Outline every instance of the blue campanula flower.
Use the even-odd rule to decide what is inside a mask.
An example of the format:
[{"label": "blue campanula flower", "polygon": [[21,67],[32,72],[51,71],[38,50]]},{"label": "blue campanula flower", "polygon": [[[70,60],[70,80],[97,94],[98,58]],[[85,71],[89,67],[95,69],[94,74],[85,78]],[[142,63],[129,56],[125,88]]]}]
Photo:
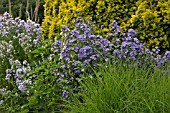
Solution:
[{"label": "blue campanula flower", "polygon": [[170,51],[166,51],[163,57],[163,59],[168,60],[166,61],[170,61]]},{"label": "blue campanula flower", "polygon": [[68,98],[68,96],[69,92],[66,90],[64,90],[62,94],[62,95],[64,98]]},{"label": "blue campanula flower", "polygon": [[107,35],[106,38],[107,39],[109,37],[114,37],[114,35],[115,34],[111,33]]},{"label": "blue campanula flower", "polygon": [[83,41],[84,39],[85,41],[86,35],[84,34],[79,35],[77,37],[78,39]]},{"label": "blue campanula flower", "polygon": [[61,68],[64,69],[68,67],[66,65],[62,65]]},{"label": "blue campanula flower", "polygon": [[131,41],[132,40],[131,36],[128,36],[124,39],[127,41]]},{"label": "blue campanula flower", "polygon": [[64,60],[67,62],[71,61],[70,60],[70,58],[68,57]]},{"label": "blue campanula flower", "polygon": [[0,100],[0,105],[4,103],[4,101],[2,100]]},{"label": "blue campanula flower", "polygon": [[18,89],[22,92],[24,92],[26,89],[24,85],[23,84],[19,84]]},{"label": "blue campanula flower", "polygon": [[91,61],[91,59],[86,59],[84,62],[84,66],[88,65]]},{"label": "blue campanula flower", "polygon": [[108,62],[109,60],[109,58],[106,58],[105,61]]},{"label": "blue campanula flower", "polygon": [[81,18],[78,16],[75,20],[75,24],[78,24],[80,22]]},{"label": "blue campanula flower", "polygon": [[60,48],[62,44],[61,41],[57,40],[54,42],[54,46],[59,46]]},{"label": "blue campanula flower", "polygon": [[53,53],[58,53],[60,51],[57,49],[53,51],[55,52]]},{"label": "blue campanula flower", "polygon": [[79,30],[78,32],[76,28],[72,30],[71,34],[72,38],[73,36],[77,37],[79,34]]},{"label": "blue campanula flower", "polygon": [[76,71],[75,69],[75,74],[80,74],[81,72],[80,68],[79,70],[78,68]]},{"label": "blue campanula flower", "polygon": [[153,52],[157,53],[157,55],[160,51],[160,49],[156,46],[153,50]]},{"label": "blue campanula flower", "polygon": [[93,51],[93,49],[89,46],[85,46],[81,48],[80,49],[78,54],[78,58],[81,59],[88,57],[86,56],[92,53]]},{"label": "blue campanula flower", "polygon": [[62,26],[62,30],[67,31],[69,31],[69,28],[67,26],[63,25]]},{"label": "blue campanula flower", "polygon": [[113,21],[111,25],[112,25],[111,28],[111,30],[114,30],[120,27],[118,26],[116,21]]},{"label": "blue campanula flower", "polygon": [[111,50],[108,48],[103,47],[102,49],[102,53],[105,54]]},{"label": "blue campanula flower", "polygon": [[136,35],[136,33],[134,29],[129,29],[128,32],[128,36],[132,36],[132,37]]},{"label": "blue campanula flower", "polygon": [[117,44],[120,42],[120,39],[115,39],[113,42]]},{"label": "blue campanula flower", "polygon": [[155,57],[154,59],[157,63],[158,66],[162,66],[160,65],[164,64],[164,60],[161,58],[161,55],[158,55],[156,59]]},{"label": "blue campanula flower", "polygon": [[53,58],[51,57],[55,55],[54,54],[50,54],[50,58]]},{"label": "blue campanula flower", "polygon": [[107,45],[108,47],[110,43],[111,42],[106,39],[102,39],[101,41],[104,45],[106,47]]},{"label": "blue campanula flower", "polygon": [[122,56],[122,55],[118,49],[116,49],[113,51],[113,55],[117,56],[119,58],[123,57]]},{"label": "blue campanula flower", "polygon": [[92,55],[90,58],[93,60],[97,60],[97,59],[96,55]]},{"label": "blue campanula flower", "polygon": [[76,39],[73,39],[69,40],[69,43],[72,43],[76,41]]},{"label": "blue campanula flower", "polygon": [[138,39],[137,38],[133,38],[134,42],[137,43],[138,43]]},{"label": "blue campanula flower", "polygon": [[115,29],[114,31],[116,34],[120,33],[120,30],[119,29]]},{"label": "blue campanula flower", "polygon": [[60,57],[61,55],[61,58],[66,57],[68,54],[66,49],[64,49],[66,48],[62,49],[61,53]]}]

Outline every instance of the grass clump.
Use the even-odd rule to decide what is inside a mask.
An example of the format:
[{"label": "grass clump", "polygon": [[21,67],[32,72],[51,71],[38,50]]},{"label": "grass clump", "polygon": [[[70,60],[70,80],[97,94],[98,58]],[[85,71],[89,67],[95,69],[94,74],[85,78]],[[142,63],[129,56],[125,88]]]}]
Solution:
[{"label": "grass clump", "polygon": [[72,93],[74,100],[68,105],[72,108],[68,113],[138,113],[168,113],[170,108],[169,109],[168,97],[169,93],[168,92],[168,85],[170,84],[169,77],[169,71],[165,74],[160,73],[159,68],[155,68],[152,72],[153,68],[144,66],[140,67],[133,65],[128,64],[121,61],[117,63],[110,62],[100,65],[98,69],[93,70],[93,78],[90,78],[92,73],[87,73],[83,75],[88,77],[81,82],[81,89],[79,93]]}]

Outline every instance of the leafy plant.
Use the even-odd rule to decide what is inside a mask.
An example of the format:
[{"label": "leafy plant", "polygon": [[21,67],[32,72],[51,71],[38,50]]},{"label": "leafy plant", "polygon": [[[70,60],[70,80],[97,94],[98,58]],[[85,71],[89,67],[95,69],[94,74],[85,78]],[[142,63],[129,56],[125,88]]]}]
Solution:
[{"label": "leafy plant", "polygon": [[31,82],[32,74],[30,73],[31,67],[33,65],[35,65],[33,61],[35,57],[32,55],[31,51],[41,46],[41,30],[40,25],[35,23],[30,20],[26,22],[17,18],[13,19],[8,13],[4,13],[4,15],[0,17],[0,69],[0,91],[1,89],[0,96],[0,100],[4,103],[0,105],[0,107],[2,112],[6,111],[11,112],[15,112],[20,109],[19,105],[20,106],[27,102],[26,98],[23,99],[23,97],[27,97],[29,92],[26,88],[28,84],[30,85],[32,81]]}]

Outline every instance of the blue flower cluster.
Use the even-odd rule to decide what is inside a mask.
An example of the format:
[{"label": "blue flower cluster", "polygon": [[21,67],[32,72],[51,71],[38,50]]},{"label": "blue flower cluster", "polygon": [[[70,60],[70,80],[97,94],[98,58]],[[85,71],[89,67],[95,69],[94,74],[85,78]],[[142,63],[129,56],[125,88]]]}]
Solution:
[{"label": "blue flower cluster", "polygon": [[[30,20],[25,21],[18,18],[13,18],[6,12],[5,11],[4,15],[0,16],[0,67],[1,73],[4,68],[6,68],[6,71],[4,71],[5,75],[5,80],[10,83],[14,85],[14,89],[12,88],[3,92],[4,93],[8,92],[8,91],[17,93],[16,90],[23,92],[30,93],[26,89],[27,86],[32,84],[31,80],[34,75],[33,74],[29,74],[31,69],[31,67],[28,61],[27,60],[29,56],[28,54],[36,48],[40,47],[41,43],[42,43],[41,38],[42,30],[39,24],[37,24],[34,22]],[[2,87],[4,86],[0,86],[0,90],[5,88]],[[0,78],[0,79],[4,79],[2,78]]]},{"label": "blue flower cluster", "polygon": [[82,70],[77,68],[79,64],[83,64],[81,65],[86,66],[89,64],[90,64],[93,66],[95,66],[98,61],[102,58],[106,60],[108,60],[109,52],[111,52],[111,47],[112,49],[113,44],[111,44],[109,40],[106,39],[99,35],[94,35],[94,32],[92,32],[90,26],[86,24],[87,22],[79,18],[75,21],[78,22],[73,30],[71,30],[63,25],[62,27],[62,31],[65,35],[60,38],[62,38],[61,40],[57,40],[54,42],[54,46],[53,51],[54,49],[54,54],[60,54],[60,60],[63,60],[60,62],[64,64],[60,66],[63,69],[72,69],[73,72],[74,70],[74,74],[79,74],[83,71]]},{"label": "blue flower cluster", "polygon": [[164,55],[163,56],[159,54],[160,50],[158,47],[156,47],[152,50],[148,50],[150,49],[144,47],[144,44],[139,42],[137,38],[135,37],[136,33],[133,29],[129,29],[127,33],[121,33],[119,29],[120,28],[114,20],[112,23],[111,31],[114,31],[114,33],[111,33],[106,36],[107,40],[110,37],[115,37],[115,41],[114,39],[111,43],[115,46],[113,46],[113,54],[114,58],[123,58],[124,60],[131,61],[136,61],[140,64],[138,65],[145,64],[150,61],[150,62],[154,63],[158,66],[164,66],[162,65],[170,61],[169,57],[170,57],[169,51],[166,51]]},{"label": "blue flower cluster", "polygon": [[[30,20],[27,20],[27,22],[18,18],[13,19],[6,11],[3,16],[0,16],[0,41],[3,40],[7,40],[7,42],[11,42],[9,43],[11,49],[12,47],[13,40],[18,40],[20,45],[24,48],[24,51],[28,53],[40,44],[41,44],[41,36],[42,30],[39,24],[36,23]],[[1,48],[0,51],[1,53]]]},{"label": "blue flower cluster", "polygon": [[[151,51],[149,49],[145,48],[144,49],[144,44],[139,42],[137,38],[135,37],[136,33],[133,29],[129,29],[127,33],[120,33],[119,27],[115,21],[112,22],[111,31],[113,31],[114,32],[109,34],[104,38],[99,35],[95,35],[92,31],[89,22],[88,23],[84,20],[77,18],[75,23],[76,27],[72,30],[71,30],[64,25],[62,27],[62,31],[63,31],[61,39],[63,41],[57,40],[54,43],[54,54],[60,54],[60,60],[64,61],[62,66],[60,67],[63,69],[72,69],[72,67],[78,69],[76,66],[79,64],[83,64],[83,66],[87,66],[87,64],[91,64],[91,66],[95,66],[95,65],[98,61],[102,59],[106,61],[107,61],[112,58],[122,58],[128,61],[141,61],[140,58],[144,58],[143,63],[147,61],[149,56],[150,60],[155,62],[159,65],[163,64],[165,61],[169,60],[169,52],[166,52],[163,58],[159,54],[159,48],[157,47]],[[114,38],[116,39],[111,42],[107,39],[110,37],[116,37]],[[83,70],[79,69],[79,71],[75,69],[75,72],[79,72],[79,73]],[[119,38],[117,34],[121,34],[119,36]]]},{"label": "blue flower cluster", "polygon": [[28,73],[31,71],[31,67],[30,66],[26,60],[25,59],[21,65],[21,62],[17,60],[13,61],[10,61],[11,67],[11,68],[6,70],[6,77],[5,79],[11,82],[12,82],[14,81],[10,78],[14,78],[15,80],[16,86],[17,86],[19,91],[24,92],[25,90],[28,95],[29,91],[27,90],[26,89],[26,85],[31,85],[32,83],[31,79],[32,79],[33,76],[31,76],[33,75]]},{"label": "blue flower cluster", "polygon": [[[46,60],[55,61],[57,66],[50,70],[55,71],[58,78],[57,82],[63,82],[64,79],[68,83],[70,87],[76,87],[75,82],[80,77],[81,73],[86,72],[90,72],[91,68],[88,67],[97,67],[98,63],[105,62],[114,59],[120,58],[130,62],[134,61],[139,63],[139,65],[146,64],[150,61],[158,66],[162,66],[166,63],[170,61],[170,51],[168,51],[163,55],[159,55],[160,48],[156,47],[152,50],[145,48],[143,44],[138,41],[137,37],[135,37],[136,33],[133,29],[129,29],[127,33],[121,33],[119,27],[114,20],[111,25],[111,33],[105,37],[96,34],[93,28],[93,24],[80,18],[76,18],[74,29],[71,29],[64,25],[62,27],[62,32],[60,36],[56,38],[51,49],[52,51],[48,57],[50,58]],[[18,53],[15,46],[15,40],[19,41],[18,42],[19,46],[21,46],[26,54],[37,48],[41,45],[41,29],[39,25],[29,20],[26,22],[17,18],[15,20],[11,18],[9,14],[5,13],[0,19],[0,59],[4,59],[6,58],[10,64],[10,66],[6,71],[5,79],[8,81],[14,80],[18,90],[27,94],[29,94],[29,89],[33,83],[32,78],[39,76],[31,73],[31,68],[32,68],[27,60],[22,61],[13,56]],[[62,96],[67,98],[69,94],[67,88],[62,87],[61,90],[63,91]],[[3,90],[5,94],[8,91],[4,88],[0,88],[0,95]],[[0,63],[0,67],[3,67],[3,63],[7,61],[3,60]],[[116,39],[110,42],[109,37]]]},{"label": "blue flower cluster", "polygon": [[[90,22],[88,22],[79,18],[77,18],[75,22],[75,28],[71,30],[71,29],[64,25],[62,27],[62,33],[61,39],[55,41],[53,51],[54,49],[54,53],[52,54],[53,58],[55,58],[55,54],[60,55],[60,63],[61,67],[60,68],[64,70],[64,73],[62,73],[63,77],[59,77],[59,80],[64,79],[62,78],[67,77],[68,80],[68,74],[72,75],[70,76],[69,76],[73,81],[77,76],[74,75],[78,75],[83,72],[83,67],[87,67],[89,63],[92,66],[96,66],[99,61],[107,61],[114,58],[120,58],[125,60],[129,62],[134,61],[138,62],[139,65],[146,64],[150,61],[151,62],[157,64],[157,66],[163,66],[164,62],[169,62],[170,58],[170,53],[168,50],[163,57],[159,55],[159,51],[160,51],[158,47],[156,47],[152,50],[150,50],[146,48],[144,48],[144,44],[139,42],[137,38],[135,37],[136,33],[133,29],[129,29],[127,33],[121,33],[119,28],[120,28],[115,21],[112,22],[111,31],[112,33],[108,34],[105,38],[99,35],[95,35],[95,31],[91,30]],[[111,41],[109,41],[109,37],[115,38],[115,40]],[[67,91],[65,89],[63,93]]]}]

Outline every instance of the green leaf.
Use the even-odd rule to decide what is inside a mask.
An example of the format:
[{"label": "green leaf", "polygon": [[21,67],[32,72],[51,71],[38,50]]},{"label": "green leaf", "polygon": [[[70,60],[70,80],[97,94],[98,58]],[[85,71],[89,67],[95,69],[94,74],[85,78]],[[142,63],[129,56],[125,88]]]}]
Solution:
[{"label": "green leaf", "polygon": [[30,53],[37,53],[37,54],[42,52],[37,49],[34,50]]},{"label": "green leaf", "polygon": [[24,110],[18,113],[28,113],[30,111],[27,109],[25,110]]}]

